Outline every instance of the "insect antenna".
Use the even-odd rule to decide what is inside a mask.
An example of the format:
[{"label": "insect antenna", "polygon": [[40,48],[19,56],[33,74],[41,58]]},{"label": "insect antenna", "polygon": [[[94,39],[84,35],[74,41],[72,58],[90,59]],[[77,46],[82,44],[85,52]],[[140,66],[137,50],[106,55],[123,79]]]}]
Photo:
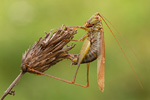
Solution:
[{"label": "insect antenna", "polygon": [[142,60],[140,58],[129,44],[125,38],[123,36],[115,27],[107,18],[102,15],[100,16],[103,17],[115,30],[119,35],[119,37],[121,37],[124,41],[125,43],[131,51],[135,56],[140,63],[142,63]]},{"label": "insect antenna", "polygon": [[[140,83],[142,82],[140,82],[138,77],[131,64],[129,60],[121,46],[119,42],[115,36],[113,32],[107,23],[104,18],[106,17],[103,17],[100,13],[100,16],[105,23],[108,28],[112,34],[120,48],[127,61],[131,68],[133,72],[135,77],[139,84],[141,88],[143,88],[142,84]],[[107,21],[109,22],[108,19]],[[111,25],[112,25],[112,24],[111,23]]]}]

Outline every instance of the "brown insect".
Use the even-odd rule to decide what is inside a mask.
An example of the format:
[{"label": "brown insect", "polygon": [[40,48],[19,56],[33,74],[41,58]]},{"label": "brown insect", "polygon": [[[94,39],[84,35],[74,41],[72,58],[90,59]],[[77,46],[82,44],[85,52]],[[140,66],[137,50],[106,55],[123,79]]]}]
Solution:
[{"label": "brown insect", "polygon": [[87,87],[89,86],[89,78],[88,80],[89,74],[89,63],[95,60],[96,59],[98,59],[97,70],[97,74],[98,84],[101,91],[104,91],[104,74],[105,58],[105,51],[104,34],[102,25],[102,21],[100,19],[100,15],[101,14],[97,13],[91,17],[84,25],[85,26],[81,26],[73,27],[74,28],[80,28],[86,30],[84,31],[88,31],[88,33],[83,36],[80,40],[73,40],[76,41],[81,41],[85,40],[85,41],[82,47],[79,55],[76,55],[77,58],[73,58],[76,56],[74,55],[70,55],[72,61],[73,61],[73,64],[77,64],[77,70],[76,70],[74,78],[72,82],[75,83],[75,79],[76,79],[77,72],[81,63],[87,63],[87,85],[85,86],[82,85],[80,86]]},{"label": "brown insect", "polygon": [[[84,30],[88,32],[88,33],[83,36],[80,40],[72,40],[75,41],[81,41],[85,40],[85,41],[82,47],[79,55],[72,54],[68,54],[68,56],[72,61],[74,65],[77,65],[77,67],[72,83],[75,84],[76,84],[75,81],[76,77],[80,64],[85,63],[87,63],[87,86],[81,85],[80,86],[84,87],[88,87],[89,85],[89,63],[95,60],[96,59],[98,60],[97,67],[97,77],[99,89],[102,91],[104,91],[104,78],[105,60],[105,50],[104,33],[102,24],[102,20],[103,20],[111,32],[112,34],[119,46],[124,55],[134,74],[141,87],[143,87],[142,86],[134,70],[127,57],[120,44],[116,38],[114,34],[106,22],[105,19],[111,24],[116,31],[120,34],[110,22],[104,17],[99,13],[95,13],[83,26],[69,27],[66,28],[72,28],[76,29],[79,28]],[[136,55],[133,50],[129,47],[135,55],[136,57]],[[129,46],[129,44],[128,44],[125,39],[126,44]],[[78,83],[77,85],[79,85]]]}]

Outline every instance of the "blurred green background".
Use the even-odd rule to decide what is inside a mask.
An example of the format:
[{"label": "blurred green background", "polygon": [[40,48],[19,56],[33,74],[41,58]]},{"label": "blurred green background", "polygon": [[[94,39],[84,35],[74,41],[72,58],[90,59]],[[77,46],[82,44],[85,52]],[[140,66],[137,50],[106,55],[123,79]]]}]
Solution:
[{"label": "blurred green background", "polygon": [[[120,42],[122,46],[138,76],[143,86],[143,89],[141,89],[131,69],[119,47],[114,39],[112,35],[104,23],[103,23],[105,35],[106,54],[105,75],[105,90],[103,93],[98,89],[97,80],[97,61],[92,62],[90,65],[90,84],[89,88],[83,88],[78,86],[72,85],[47,77],[43,76],[39,76],[27,73],[21,79],[18,85],[13,89],[17,92],[15,96],[7,96],[5,100],[74,100],[150,100],[150,67],[149,61],[150,57],[150,31],[150,5],[149,7],[150,1],[146,0],[79,0],[0,0],[0,98],[4,92],[11,83],[17,76],[20,72],[20,68],[22,56],[22,54],[38,40],[39,38],[44,36],[44,32],[49,32],[51,28],[55,30],[63,24],[70,26],[80,26],[91,17],[94,13],[99,12],[109,20],[122,34],[127,40],[139,57],[143,63],[140,63],[132,53],[125,43],[118,36],[114,30],[117,38]],[[68,60],[64,60],[51,68],[45,73],[69,80],[72,80],[76,67],[76,66],[70,67],[71,62]],[[77,76],[77,83],[86,84],[86,65],[81,65],[79,72]],[[74,49],[69,52],[71,53],[79,53],[81,47],[83,42],[79,42]],[[81,38],[86,32],[81,30],[79,30],[77,35],[75,35],[75,39]]]}]

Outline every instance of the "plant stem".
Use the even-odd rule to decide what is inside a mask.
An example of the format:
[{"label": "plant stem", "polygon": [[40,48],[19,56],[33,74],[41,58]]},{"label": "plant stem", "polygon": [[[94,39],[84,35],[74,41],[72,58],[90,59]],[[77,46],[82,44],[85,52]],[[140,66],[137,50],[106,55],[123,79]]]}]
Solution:
[{"label": "plant stem", "polygon": [[8,94],[12,94],[10,95],[14,94],[14,91],[11,91],[12,89],[17,83],[20,79],[25,73],[26,72],[21,71],[21,72],[17,77],[11,84],[7,89],[4,94],[0,100],[3,100]]}]

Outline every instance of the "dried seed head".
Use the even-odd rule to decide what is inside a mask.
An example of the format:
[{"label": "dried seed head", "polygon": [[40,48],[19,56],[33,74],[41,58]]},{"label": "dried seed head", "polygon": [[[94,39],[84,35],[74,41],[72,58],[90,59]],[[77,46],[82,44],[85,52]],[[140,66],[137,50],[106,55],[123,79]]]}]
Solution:
[{"label": "dried seed head", "polygon": [[26,72],[27,71],[31,73],[36,73],[28,70],[29,69],[33,69],[38,71],[43,72],[47,70],[52,66],[58,62],[66,58],[67,58],[67,51],[68,51],[74,47],[76,45],[64,47],[72,38],[73,40],[74,35],[77,31],[74,29],[69,28],[65,28],[65,26],[62,26],[55,32],[50,36],[51,32],[47,34],[46,35],[43,39],[41,38],[29,49],[26,51],[22,58],[22,63],[21,67],[22,71]]}]

